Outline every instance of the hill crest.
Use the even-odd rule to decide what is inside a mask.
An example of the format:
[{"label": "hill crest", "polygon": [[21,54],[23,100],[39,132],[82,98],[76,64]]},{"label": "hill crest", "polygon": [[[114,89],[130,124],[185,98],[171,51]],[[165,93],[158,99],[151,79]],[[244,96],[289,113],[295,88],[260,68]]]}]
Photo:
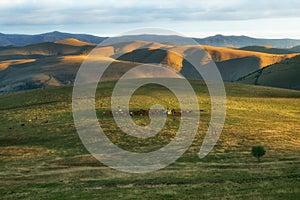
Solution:
[{"label": "hill crest", "polygon": [[81,41],[75,38],[66,38],[68,39],[59,40],[54,42],[54,43],[59,44],[64,44],[74,46],[96,46],[96,44],[87,42]]}]

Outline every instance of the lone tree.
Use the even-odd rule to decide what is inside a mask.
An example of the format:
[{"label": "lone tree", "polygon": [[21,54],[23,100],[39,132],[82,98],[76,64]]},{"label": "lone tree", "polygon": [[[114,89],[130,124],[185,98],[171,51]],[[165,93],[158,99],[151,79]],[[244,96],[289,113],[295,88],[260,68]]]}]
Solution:
[{"label": "lone tree", "polygon": [[252,155],[258,159],[258,162],[260,162],[260,158],[265,155],[266,151],[263,146],[253,146],[252,148],[252,152],[251,150]]}]

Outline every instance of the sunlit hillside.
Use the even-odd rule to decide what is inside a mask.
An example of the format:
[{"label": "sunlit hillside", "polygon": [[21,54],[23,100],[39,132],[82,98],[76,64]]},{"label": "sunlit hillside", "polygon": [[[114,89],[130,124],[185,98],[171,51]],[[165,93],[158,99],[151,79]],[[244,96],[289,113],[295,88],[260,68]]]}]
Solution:
[{"label": "sunlit hillside", "polygon": [[[192,79],[203,79],[185,59],[187,58],[199,55],[205,50],[207,55],[199,59],[199,64],[204,65],[211,59],[215,62],[219,70],[224,81],[233,82],[267,66],[280,62],[286,59],[295,57],[298,53],[277,54],[257,52],[244,49],[245,50],[231,48],[207,46],[193,46],[189,45],[177,46],[170,44],[165,44],[154,42],[139,41],[129,42],[123,42],[106,45],[101,45],[97,47],[91,43],[81,41],[73,38],[51,42],[28,45],[23,47],[7,47],[0,49],[0,93],[8,93],[14,91],[18,91],[51,86],[70,85],[74,82],[76,74],[80,66],[92,49],[99,58],[99,67],[109,64],[111,65],[102,80],[114,80],[119,78],[128,70],[135,66],[147,63],[163,64],[171,67],[187,78]],[[144,75],[139,76],[137,73],[137,77],[144,77]],[[280,83],[275,86],[281,87]],[[246,83],[252,83],[250,80]]]}]

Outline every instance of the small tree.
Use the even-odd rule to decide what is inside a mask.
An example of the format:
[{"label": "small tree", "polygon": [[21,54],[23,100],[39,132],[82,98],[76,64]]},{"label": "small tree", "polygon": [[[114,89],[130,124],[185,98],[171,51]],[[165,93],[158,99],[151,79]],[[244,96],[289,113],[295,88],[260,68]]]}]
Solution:
[{"label": "small tree", "polygon": [[265,155],[266,151],[263,146],[253,146],[252,148],[252,152],[251,150],[252,155],[258,159],[258,162],[260,162],[260,158]]}]

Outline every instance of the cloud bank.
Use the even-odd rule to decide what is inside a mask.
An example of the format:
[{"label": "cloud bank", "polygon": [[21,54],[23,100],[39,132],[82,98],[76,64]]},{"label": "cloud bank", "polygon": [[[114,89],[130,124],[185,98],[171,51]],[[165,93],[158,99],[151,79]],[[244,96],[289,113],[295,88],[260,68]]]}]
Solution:
[{"label": "cloud bank", "polygon": [[172,24],[172,26],[190,24],[186,26],[189,32],[198,32],[191,27],[195,26],[204,25],[210,23],[218,23],[227,24],[223,27],[233,26],[231,24],[237,21],[284,19],[296,27],[299,23],[300,15],[300,1],[296,0],[287,0],[283,1],[279,0],[226,0],[212,0],[208,1],[190,0],[153,0],[149,1],[133,0],[97,0],[93,1],[71,0],[50,0],[46,1],[34,0],[0,0],[0,27],[2,30],[21,30],[23,26],[33,30],[45,29],[49,28],[74,27],[76,30],[84,27],[90,30],[89,25],[102,25],[107,29],[115,30],[117,26],[124,27],[133,27],[148,26],[165,27]]}]

